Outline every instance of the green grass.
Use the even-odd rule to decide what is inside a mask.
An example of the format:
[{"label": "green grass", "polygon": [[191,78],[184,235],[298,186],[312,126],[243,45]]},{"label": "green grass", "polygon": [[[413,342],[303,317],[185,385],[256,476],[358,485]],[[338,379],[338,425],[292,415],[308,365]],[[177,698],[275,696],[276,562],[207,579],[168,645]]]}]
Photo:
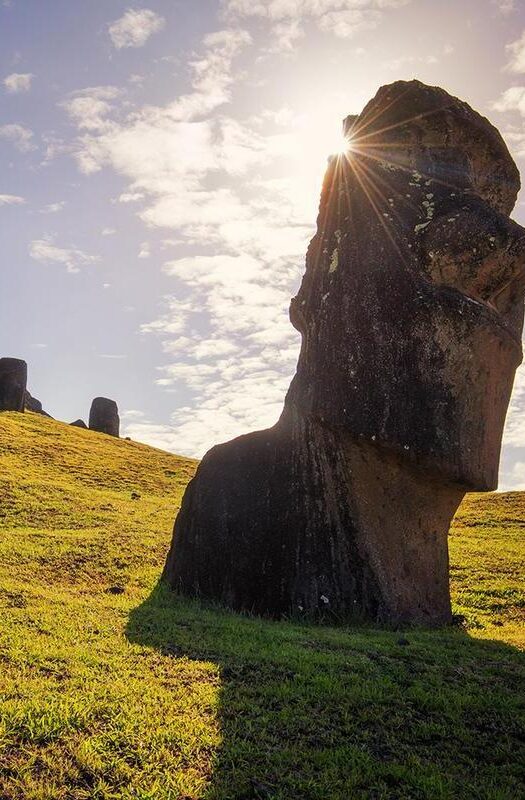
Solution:
[{"label": "green grass", "polygon": [[450,537],[454,609],[465,617],[465,627],[443,631],[393,631],[362,627],[349,629],[251,619],[176,598],[157,583],[182,492],[197,464],[132,442],[116,440],[36,416],[3,413],[0,422],[0,800],[79,800],[83,798],[239,800],[334,800],[400,798],[509,800],[525,796],[523,695],[525,671],[523,656],[525,494],[470,496],[457,517]]}]

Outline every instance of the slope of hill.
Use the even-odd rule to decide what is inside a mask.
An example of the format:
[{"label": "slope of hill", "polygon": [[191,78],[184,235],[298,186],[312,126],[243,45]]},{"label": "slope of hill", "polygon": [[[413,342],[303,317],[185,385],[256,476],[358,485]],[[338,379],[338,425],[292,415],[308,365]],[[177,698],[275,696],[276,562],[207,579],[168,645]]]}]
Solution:
[{"label": "slope of hill", "polygon": [[0,800],[79,800],[87,798],[158,800],[256,800],[332,800],[401,798],[510,800],[525,795],[523,697],[525,666],[519,647],[523,646],[525,494],[471,496],[459,512],[451,536],[452,585],[456,610],[465,617],[465,626],[445,631],[392,631],[369,628],[338,628],[251,619],[175,598],[157,583],[182,492],[197,463],[140,445],[89,432],[34,415],[0,414]]}]

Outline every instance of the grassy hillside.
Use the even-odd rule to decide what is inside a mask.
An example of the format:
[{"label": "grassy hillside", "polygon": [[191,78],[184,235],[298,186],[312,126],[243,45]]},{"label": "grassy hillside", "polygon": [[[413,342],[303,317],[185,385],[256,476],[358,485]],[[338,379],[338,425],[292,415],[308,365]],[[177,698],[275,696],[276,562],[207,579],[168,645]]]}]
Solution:
[{"label": "grassy hillside", "polygon": [[130,442],[116,440],[36,416],[0,414],[0,800],[79,800],[83,798],[185,800],[332,800],[404,798],[509,800],[525,796],[523,692],[525,684],[523,615],[525,494],[471,496],[459,512],[451,537],[452,578],[455,609],[467,619],[462,629],[432,632],[334,628],[254,620],[177,599],[156,585],[183,490],[196,463]]}]

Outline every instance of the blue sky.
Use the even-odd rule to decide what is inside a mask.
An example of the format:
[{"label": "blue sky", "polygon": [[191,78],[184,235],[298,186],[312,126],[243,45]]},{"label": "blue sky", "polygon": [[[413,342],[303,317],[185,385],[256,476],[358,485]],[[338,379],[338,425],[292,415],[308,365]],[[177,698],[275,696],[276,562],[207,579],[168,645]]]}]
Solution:
[{"label": "blue sky", "polygon": [[[525,4],[519,0],[149,0],[134,5],[118,0],[0,0],[0,209],[2,354],[25,358],[29,365],[29,387],[51,414],[65,421],[87,416],[91,399],[99,393],[117,399],[127,435],[177,452],[200,455],[212,444],[276,421],[297,358],[299,339],[288,320],[288,304],[301,279],[306,245],[314,230],[320,183],[327,155],[338,146],[341,118],[360,109],[382,83],[415,77],[461,96],[500,127],[521,169],[525,166]],[[506,431],[500,488],[525,488],[525,372],[519,371]],[[514,217],[525,224],[525,204],[518,202]]]}]

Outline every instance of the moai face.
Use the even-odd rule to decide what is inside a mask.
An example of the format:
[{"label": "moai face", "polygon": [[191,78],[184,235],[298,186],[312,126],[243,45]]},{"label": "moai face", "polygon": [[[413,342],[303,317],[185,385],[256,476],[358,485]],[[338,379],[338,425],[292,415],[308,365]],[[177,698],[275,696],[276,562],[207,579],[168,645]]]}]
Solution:
[{"label": "moai face", "polygon": [[398,82],[380,90],[359,117],[348,122],[349,152],[330,161],[323,188],[317,234],[310,245],[303,284],[291,307],[291,320],[304,336],[298,368],[287,402],[357,441],[372,442],[435,478],[483,491],[496,487],[502,432],[515,372],[522,359],[521,340],[525,287],[525,230],[509,219],[519,187],[519,174],[497,130],[465,104],[441,90],[415,82]]}]

